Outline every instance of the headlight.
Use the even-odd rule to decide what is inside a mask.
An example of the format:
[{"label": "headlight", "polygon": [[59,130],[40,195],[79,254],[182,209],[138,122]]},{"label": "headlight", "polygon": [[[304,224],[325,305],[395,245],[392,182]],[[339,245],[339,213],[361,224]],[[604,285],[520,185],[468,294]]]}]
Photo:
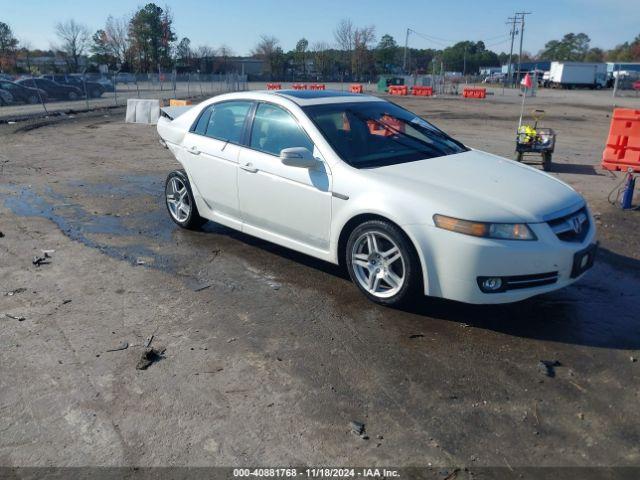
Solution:
[{"label": "headlight", "polygon": [[518,240],[536,240],[537,238],[528,225],[521,223],[492,223],[468,221],[436,214],[433,218],[435,225],[440,228],[468,235],[480,237],[499,239]]}]

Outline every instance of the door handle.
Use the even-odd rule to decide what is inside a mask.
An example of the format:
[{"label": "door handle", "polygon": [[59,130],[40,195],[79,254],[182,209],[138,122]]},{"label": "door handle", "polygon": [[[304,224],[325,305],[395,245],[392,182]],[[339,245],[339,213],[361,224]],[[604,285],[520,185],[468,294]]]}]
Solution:
[{"label": "door handle", "polygon": [[250,173],[255,173],[259,170],[257,168],[253,167],[253,164],[251,163],[247,163],[249,164],[240,165],[240,168]]},{"label": "door handle", "polygon": [[199,155],[201,153],[199,149],[195,146],[192,146],[192,147],[188,149],[189,153],[193,154],[194,155]]}]

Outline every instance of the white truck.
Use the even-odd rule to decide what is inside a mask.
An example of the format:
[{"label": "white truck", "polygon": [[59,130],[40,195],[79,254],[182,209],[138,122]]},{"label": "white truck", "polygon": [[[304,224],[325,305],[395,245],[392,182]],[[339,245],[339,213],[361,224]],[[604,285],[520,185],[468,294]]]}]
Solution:
[{"label": "white truck", "polygon": [[606,87],[607,83],[607,69],[605,63],[562,62],[553,61],[550,66],[549,77],[547,81],[547,86],[554,88],[585,88],[598,89]]}]

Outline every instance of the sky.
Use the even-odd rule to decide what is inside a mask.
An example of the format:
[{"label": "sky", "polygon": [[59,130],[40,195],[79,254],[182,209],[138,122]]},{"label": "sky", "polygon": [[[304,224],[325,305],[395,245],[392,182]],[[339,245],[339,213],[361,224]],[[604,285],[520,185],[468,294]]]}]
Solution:
[{"label": "sky", "polygon": [[[189,37],[193,48],[205,44],[216,48],[225,43],[237,55],[248,55],[263,34],[276,36],[285,51],[293,49],[298,39],[305,37],[311,45],[319,40],[333,44],[333,30],[342,18],[350,18],[356,26],[375,25],[378,39],[385,34],[391,34],[400,45],[404,45],[407,27],[419,33],[409,35],[409,46],[416,48],[441,48],[461,40],[482,40],[494,51],[509,51],[507,18],[517,11],[533,12],[526,19],[523,50],[536,54],[548,40],[561,38],[567,32],[585,32],[592,38],[591,46],[607,49],[634,38],[640,33],[640,0],[538,0],[534,1],[464,0],[449,1],[411,0],[323,0],[319,2],[307,0],[180,0],[155,1],[160,6],[168,5],[173,13],[175,30],[179,37]],[[46,49],[56,42],[54,27],[56,22],[72,18],[88,26],[92,32],[103,27],[108,14],[119,17],[130,14],[147,2],[126,0],[0,0],[0,20],[10,25],[18,39],[27,41],[32,47]]]}]

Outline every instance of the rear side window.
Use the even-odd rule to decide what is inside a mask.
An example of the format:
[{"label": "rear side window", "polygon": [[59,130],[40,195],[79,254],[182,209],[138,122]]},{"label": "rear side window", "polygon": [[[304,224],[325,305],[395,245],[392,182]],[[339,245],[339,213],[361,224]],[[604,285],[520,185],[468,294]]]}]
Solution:
[{"label": "rear side window", "polygon": [[206,131],[213,108],[213,106],[209,106],[202,112],[198,120],[192,129],[192,132],[201,135],[205,135]]},{"label": "rear side window", "polygon": [[314,145],[306,134],[297,123],[294,117],[282,108],[273,105],[265,104],[260,104],[257,108],[253,124],[250,144],[251,148],[278,156],[283,149],[295,147],[304,147],[313,152]]}]

